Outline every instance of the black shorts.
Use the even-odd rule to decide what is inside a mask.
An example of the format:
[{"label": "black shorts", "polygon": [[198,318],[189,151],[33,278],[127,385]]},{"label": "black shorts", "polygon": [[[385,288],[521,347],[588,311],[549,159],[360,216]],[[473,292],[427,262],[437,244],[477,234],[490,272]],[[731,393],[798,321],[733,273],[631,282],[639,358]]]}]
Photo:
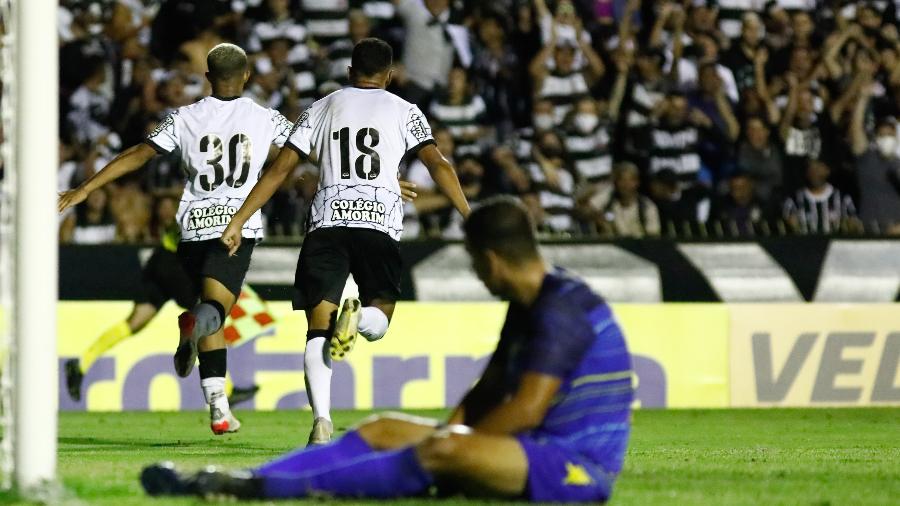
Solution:
[{"label": "black shorts", "polygon": [[331,227],[316,230],[307,235],[302,246],[296,271],[293,304],[295,310],[311,309],[324,300],[339,305],[348,276],[352,274],[359,288],[361,303],[368,305],[375,299],[395,301],[399,298],[402,263],[400,254],[399,243],[383,232],[363,228]]},{"label": "black shorts", "polygon": [[136,298],[135,303],[150,303],[159,310],[167,301],[174,299],[179,306],[186,309],[192,308],[197,302],[200,292],[200,286],[187,273],[176,254],[162,247],[156,247],[142,270],[142,294]]},{"label": "black shorts", "polygon": [[180,263],[189,277],[195,285],[202,288],[203,277],[217,280],[238,298],[244,279],[249,267],[255,240],[244,238],[238,250],[234,256],[229,257],[225,246],[217,239],[202,241],[184,241],[179,244],[177,254]]}]

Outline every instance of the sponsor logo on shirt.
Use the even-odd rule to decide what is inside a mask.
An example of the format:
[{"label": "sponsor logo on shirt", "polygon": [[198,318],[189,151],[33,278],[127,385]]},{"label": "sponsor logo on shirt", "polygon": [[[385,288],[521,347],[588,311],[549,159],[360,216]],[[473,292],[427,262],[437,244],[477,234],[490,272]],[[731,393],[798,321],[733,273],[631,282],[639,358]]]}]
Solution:
[{"label": "sponsor logo on shirt", "polygon": [[219,205],[202,208],[195,208],[190,211],[190,216],[186,230],[197,230],[211,227],[224,226],[229,224],[233,215],[237,212],[238,208],[234,206],[228,206]]},{"label": "sponsor logo on shirt", "polygon": [[427,140],[431,135],[431,130],[427,122],[420,114],[413,114],[408,121],[407,126],[408,131],[420,142]]},{"label": "sponsor logo on shirt", "polygon": [[332,201],[330,205],[332,212],[332,221],[341,221],[368,222],[383,225],[385,221],[386,206],[382,203],[377,201],[360,199],[353,200],[341,199],[337,199]]}]

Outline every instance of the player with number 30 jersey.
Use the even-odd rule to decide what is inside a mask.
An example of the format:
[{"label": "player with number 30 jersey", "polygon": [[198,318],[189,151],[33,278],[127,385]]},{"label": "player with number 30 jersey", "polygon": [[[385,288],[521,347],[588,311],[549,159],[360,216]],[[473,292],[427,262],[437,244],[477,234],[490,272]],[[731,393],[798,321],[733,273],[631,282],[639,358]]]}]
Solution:
[{"label": "player with number 30 jersey", "polygon": [[174,367],[179,376],[188,377],[198,359],[202,391],[210,408],[211,429],[216,434],[238,431],[240,423],[231,413],[225,392],[225,380],[227,361],[226,343],[222,326],[240,292],[254,246],[263,234],[261,215],[258,211],[246,220],[240,234],[248,238],[236,251],[227,252],[218,239],[259,179],[271,145],[282,147],[293,125],[276,111],[264,108],[241,96],[250,73],[247,57],[242,49],[232,44],[218,44],[207,55],[208,77],[214,95],[172,112],[142,143],[128,149],[77,188],[61,194],[59,200],[60,212],[85,200],[88,194],[127,173],[138,169],[157,154],[179,153],[188,178],[177,215],[182,237],[175,255],[188,276],[194,303],[199,295],[199,303],[179,316],[179,345],[174,357]]},{"label": "player with number 30 jersey", "polygon": [[[247,97],[222,98],[211,96],[172,112],[145,140],[160,153],[167,154],[178,149],[188,178],[176,217],[181,227],[182,241],[200,241],[218,238],[259,178],[271,145],[282,147],[293,124],[277,111],[261,107]],[[243,236],[252,239],[263,239],[262,213],[256,212],[244,226]]]}]

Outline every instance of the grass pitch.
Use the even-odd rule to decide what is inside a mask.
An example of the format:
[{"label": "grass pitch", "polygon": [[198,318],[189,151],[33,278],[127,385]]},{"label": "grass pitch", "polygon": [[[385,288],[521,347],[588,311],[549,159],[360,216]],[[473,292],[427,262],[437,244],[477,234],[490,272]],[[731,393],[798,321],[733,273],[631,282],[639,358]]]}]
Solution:
[{"label": "grass pitch", "polygon": [[[900,408],[863,409],[637,411],[625,470],[617,483],[611,504],[748,504],[824,505],[829,504],[897,504],[900,499]],[[150,499],[144,496],[136,477],[144,464],[169,459],[188,469],[212,463],[230,468],[255,465],[305,442],[311,415],[307,412],[237,412],[245,428],[239,434],[215,438],[208,432],[206,413],[63,413],[60,419],[59,470],[73,504],[124,505],[183,505],[200,503],[195,500]],[[342,430],[370,412],[337,412],[335,426]],[[442,504],[479,504],[470,500],[443,500]],[[279,502],[278,504],[325,504],[321,501]],[[416,412],[426,416],[441,416],[443,412]],[[422,500],[409,500],[401,504],[418,504]]]}]

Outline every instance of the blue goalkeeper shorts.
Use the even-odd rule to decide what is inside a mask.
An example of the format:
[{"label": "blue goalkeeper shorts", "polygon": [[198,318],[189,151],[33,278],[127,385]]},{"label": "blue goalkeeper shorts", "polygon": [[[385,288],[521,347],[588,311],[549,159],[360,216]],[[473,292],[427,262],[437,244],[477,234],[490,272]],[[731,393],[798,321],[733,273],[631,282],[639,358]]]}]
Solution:
[{"label": "blue goalkeeper shorts", "polygon": [[526,496],[532,502],[605,502],[610,496],[615,476],[607,473],[599,466],[570,448],[550,441],[539,441],[524,435],[517,438],[524,450],[528,461],[528,473],[526,489]]}]

